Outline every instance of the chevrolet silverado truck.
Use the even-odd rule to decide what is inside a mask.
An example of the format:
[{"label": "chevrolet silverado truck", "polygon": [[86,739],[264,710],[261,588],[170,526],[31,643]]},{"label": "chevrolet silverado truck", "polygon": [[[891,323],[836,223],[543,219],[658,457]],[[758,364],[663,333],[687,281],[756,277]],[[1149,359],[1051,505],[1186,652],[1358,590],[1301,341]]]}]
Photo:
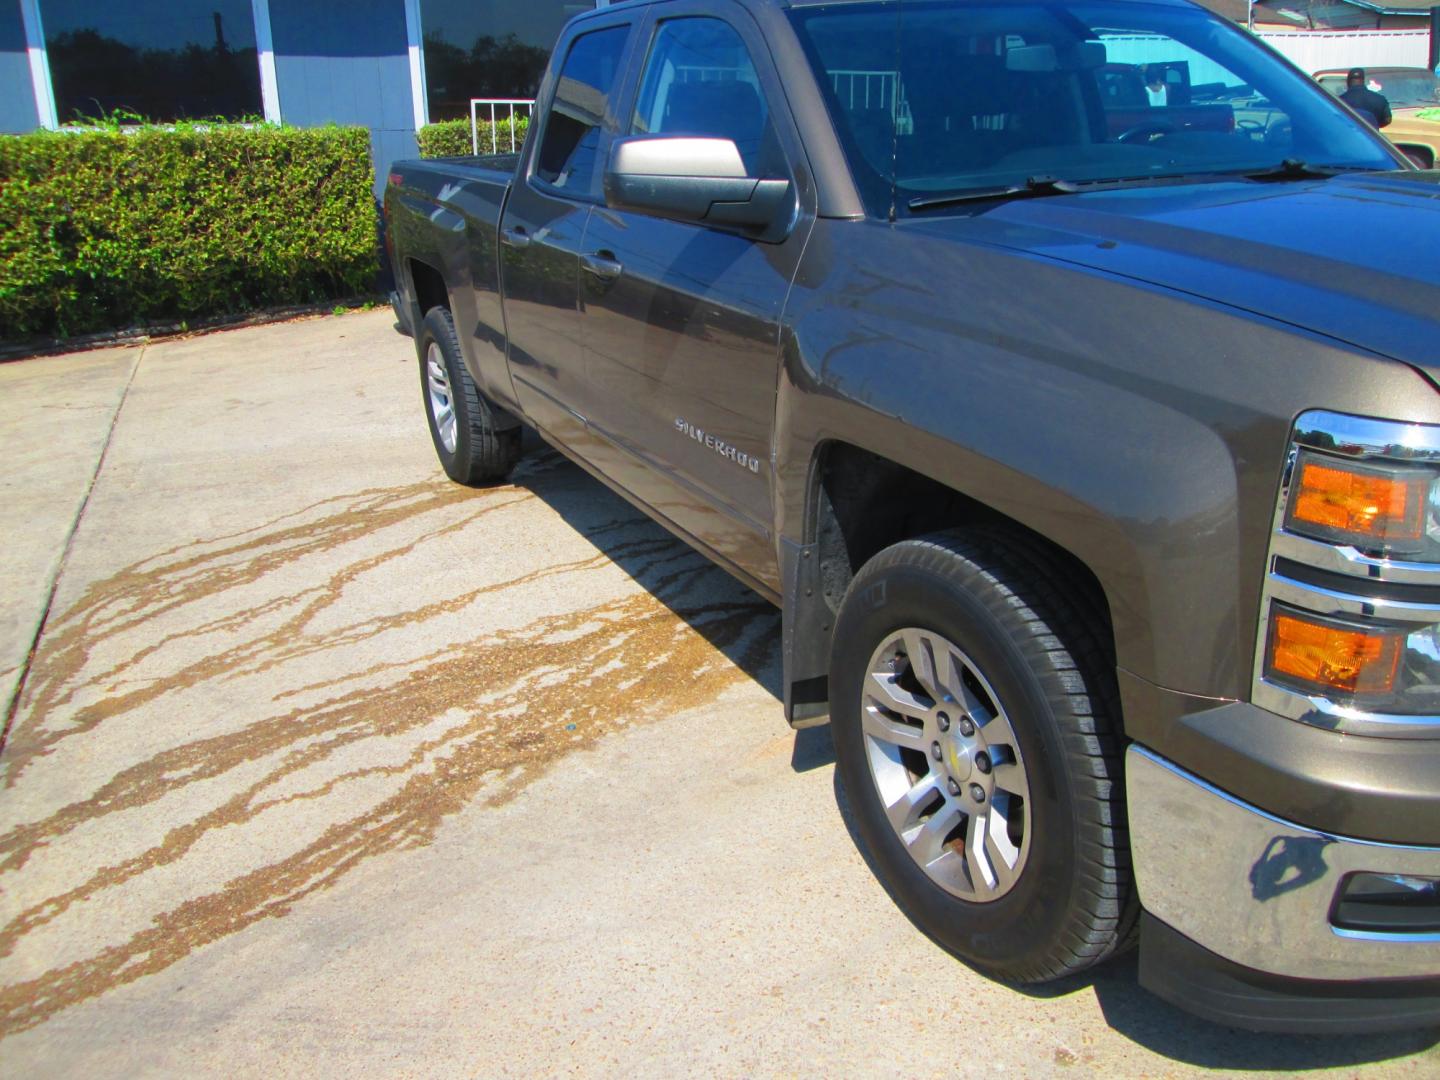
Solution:
[{"label": "chevrolet silverado truck", "polygon": [[[464,485],[500,481],[517,461],[522,423],[781,609],[784,714],[797,728],[827,721],[855,830],[881,883],[920,929],[982,974],[1024,985],[1071,976],[1138,942],[1142,985],[1203,1017],[1255,1029],[1342,1032],[1436,1024],[1440,1010],[1440,174],[1420,171],[1322,89],[1255,39],[1185,0],[850,0],[634,0],[576,16],[558,40],[524,147],[517,156],[400,162],[384,192],[399,325],[414,337],[429,429],[445,472]],[[1115,63],[1183,64],[1211,101],[1263,102],[1273,122],[1185,128],[1159,104],[1116,132],[1101,82]]]}]

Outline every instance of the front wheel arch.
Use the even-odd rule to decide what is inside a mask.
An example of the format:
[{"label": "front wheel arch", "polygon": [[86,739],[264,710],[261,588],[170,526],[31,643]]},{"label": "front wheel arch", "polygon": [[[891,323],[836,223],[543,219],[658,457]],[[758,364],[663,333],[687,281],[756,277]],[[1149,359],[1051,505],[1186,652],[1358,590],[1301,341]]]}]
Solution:
[{"label": "front wheel arch", "polygon": [[803,489],[795,490],[795,501],[804,508],[802,543],[782,539],[779,545],[784,631],[782,642],[787,718],[797,728],[823,721],[828,714],[828,671],[835,619],[848,586],[863,564],[890,545],[920,536],[960,529],[1004,533],[1008,542],[1057,567],[1071,603],[1083,609],[1092,621],[1110,667],[1116,664],[1116,640],[1109,593],[1098,575],[1084,559],[1027,526],[964,492],[873,451],[841,440],[824,440],[811,451]]}]

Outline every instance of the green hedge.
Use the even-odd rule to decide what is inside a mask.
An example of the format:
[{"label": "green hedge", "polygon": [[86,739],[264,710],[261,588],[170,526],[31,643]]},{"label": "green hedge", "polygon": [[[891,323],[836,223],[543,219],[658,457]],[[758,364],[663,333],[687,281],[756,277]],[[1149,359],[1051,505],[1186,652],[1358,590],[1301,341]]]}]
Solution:
[{"label": "green hedge", "polygon": [[[425,158],[467,156],[473,153],[471,127],[469,119],[458,119],[430,124],[421,129],[417,136],[421,156]],[[498,141],[498,154],[512,153],[511,121],[507,118],[494,124]],[[481,155],[492,153],[492,126],[488,120],[482,120],[477,123]],[[528,117],[518,115],[513,123],[514,133],[513,149],[518,151],[528,129]]]},{"label": "green hedge", "polygon": [[1430,121],[1440,121],[1440,108],[1435,109],[1427,109],[1421,111],[1417,114],[1418,118]]},{"label": "green hedge", "polygon": [[370,291],[377,269],[376,226],[368,132],[361,128],[294,129],[272,126],[186,126],[0,136],[0,338],[77,333],[228,314],[261,307],[311,302]]}]

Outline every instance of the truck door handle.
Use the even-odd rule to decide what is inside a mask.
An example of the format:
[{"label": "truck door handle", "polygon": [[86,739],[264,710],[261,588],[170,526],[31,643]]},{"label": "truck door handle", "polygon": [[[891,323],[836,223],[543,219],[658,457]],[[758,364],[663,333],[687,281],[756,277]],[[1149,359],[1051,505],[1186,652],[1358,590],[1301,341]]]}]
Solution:
[{"label": "truck door handle", "polygon": [[501,241],[507,246],[517,249],[523,249],[529,246],[531,239],[522,225],[501,230]]},{"label": "truck door handle", "polygon": [[581,265],[584,270],[602,281],[612,281],[618,278],[623,271],[623,265],[613,258],[613,253],[607,251],[595,252],[581,256]]}]

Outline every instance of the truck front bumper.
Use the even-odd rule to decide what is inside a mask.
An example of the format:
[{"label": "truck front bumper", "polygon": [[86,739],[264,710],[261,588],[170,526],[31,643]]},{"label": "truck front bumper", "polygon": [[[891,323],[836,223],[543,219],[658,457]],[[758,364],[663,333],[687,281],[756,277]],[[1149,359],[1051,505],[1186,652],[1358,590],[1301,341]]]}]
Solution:
[{"label": "truck front bumper", "polygon": [[1131,845],[1140,900],[1147,914],[1142,931],[1141,981],[1149,989],[1188,1010],[1225,1023],[1262,1030],[1350,1032],[1440,1024],[1440,931],[1426,926],[1426,910],[1378,930],[1363,916],[1357,929],[1337,906],[1356,873],[1440,880],[1440,848],[1388,844],[1337,836],[1288,822],[1225,793],[1147,749],[1132,744],[1126,762]]}]

